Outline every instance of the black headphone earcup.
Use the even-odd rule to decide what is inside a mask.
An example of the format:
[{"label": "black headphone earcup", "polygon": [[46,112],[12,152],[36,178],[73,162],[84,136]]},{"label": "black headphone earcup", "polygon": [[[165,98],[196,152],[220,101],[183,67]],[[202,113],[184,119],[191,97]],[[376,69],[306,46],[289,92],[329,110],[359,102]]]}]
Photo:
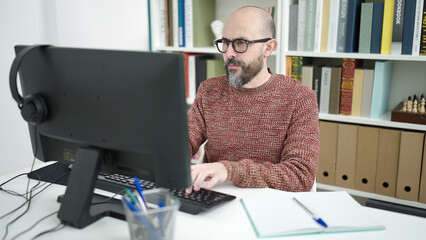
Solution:
[{"label": "black headphone earcup", "polygon": [[27,95],[29,96],[24,97],[24,102],[21,109],[21,114],[24,119],[25,120],[30,123],[35,125],[44,122],[47,116],[47,106],[44,100],[41,96],[37,95]]}]

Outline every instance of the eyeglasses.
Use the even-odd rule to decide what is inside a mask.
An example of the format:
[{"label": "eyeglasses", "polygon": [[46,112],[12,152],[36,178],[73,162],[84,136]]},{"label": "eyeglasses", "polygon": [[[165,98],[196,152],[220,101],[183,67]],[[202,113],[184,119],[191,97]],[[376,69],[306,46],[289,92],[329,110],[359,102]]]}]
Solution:
[{"label": "eyeglasses", "polygon": [[249,44],[254,43],[263,43],[268,41],[272,39],[273,38],[267,38],[249,41],[250,40],[241,39],[241,38],[233,40],[232,41],[224,38],[223,39],[219,39],[214,41],[214,43],[216,46],[219,52],[224,53],[226,53],[231,42],[234,50],[238,53],[243,53],[247,51]]}]

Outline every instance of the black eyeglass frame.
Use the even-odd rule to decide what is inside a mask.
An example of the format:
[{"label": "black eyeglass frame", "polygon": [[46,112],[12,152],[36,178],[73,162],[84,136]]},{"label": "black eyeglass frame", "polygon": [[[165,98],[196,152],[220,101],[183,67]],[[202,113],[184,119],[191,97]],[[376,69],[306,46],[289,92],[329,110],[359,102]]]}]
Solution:
[{"label": "black eyeglass frame", "polygon": [[[261,39],[253,40],[250,41],[242,38],[238,38],[233,40],[229,40],[225,38],[221,38],[223,39],[218,39],[214,41],[214,43],[220,53],[226,53],[226,51],[222,51],[219,47],[219,43],[225,44],[227,45],[227,49],[225,50],[228,50],[229,44],[232,43],[232,47],[236,53],[243,53],[247,51],[250,43],[263,43],[273,39],[271,38],[265,38]],[[243,41],[246,43],[246,47],[244,51],[239,51],[237,50],[235,45],[235,41]]]}]

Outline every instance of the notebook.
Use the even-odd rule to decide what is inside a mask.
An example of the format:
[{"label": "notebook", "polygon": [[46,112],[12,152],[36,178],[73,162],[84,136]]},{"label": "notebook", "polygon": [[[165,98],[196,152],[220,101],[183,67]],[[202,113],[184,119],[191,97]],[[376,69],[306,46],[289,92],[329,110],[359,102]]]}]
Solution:
[{"label": "notebook", "polygon": [[[245,210],[258,237],[262,238],[293,235],[310,234],[353,231],[382,230],[386,228],[374,218],[357,202],[346,192],[342,191],[332,192],[305,192],[295,193],[279,191],[271,191],[266,195],[262,195],[244,198],[240,200]],[[313,219],[312,215],[292,198],[295,198],[310,211],[322,219],[326,223],[327,229]]]}]

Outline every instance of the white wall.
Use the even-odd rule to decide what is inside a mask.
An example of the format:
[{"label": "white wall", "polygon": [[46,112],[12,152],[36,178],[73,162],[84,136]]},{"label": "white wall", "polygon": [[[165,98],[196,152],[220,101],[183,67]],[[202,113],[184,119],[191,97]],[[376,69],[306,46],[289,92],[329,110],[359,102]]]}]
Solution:
[{"label": "white wall", "polygon": [[147,0],[75,0],[71,1],[51,0],[0,0],[0,130],[0,175],[30,166],[33,160],[27,125],[21,117],[19,110],[10,93],[9,80],[9,72],[14,56],[13,46],[19,44],[36,44],[45,43],[60,46],[66,46],[90,48],[126,49],[135,50],[148,50],[148,37]]}]

